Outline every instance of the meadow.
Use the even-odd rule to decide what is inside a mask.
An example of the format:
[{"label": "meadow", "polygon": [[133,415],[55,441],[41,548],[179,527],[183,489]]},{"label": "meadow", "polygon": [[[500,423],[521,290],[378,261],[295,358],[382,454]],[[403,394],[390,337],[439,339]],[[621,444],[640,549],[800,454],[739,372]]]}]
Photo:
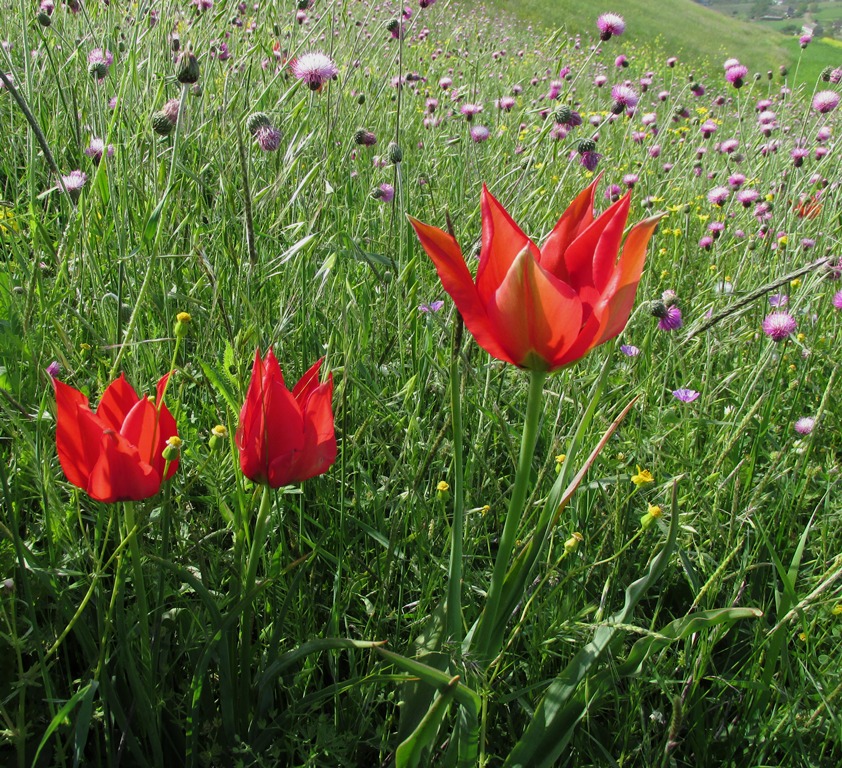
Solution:
[{"label": "meadow", "polygon": [[707,766],[837,766],[842,760],[842,517],[839,387],[842,274],[839,135],[842,62],[821,68],[797,39],[744,51],[671,50],[671,36],[597,14],[625,9],[590,6],[588,18],[558,27],[466,0],[321,0],[40,3],[11,0],[0,15],[0,651],[0,763],[11,766]]}]

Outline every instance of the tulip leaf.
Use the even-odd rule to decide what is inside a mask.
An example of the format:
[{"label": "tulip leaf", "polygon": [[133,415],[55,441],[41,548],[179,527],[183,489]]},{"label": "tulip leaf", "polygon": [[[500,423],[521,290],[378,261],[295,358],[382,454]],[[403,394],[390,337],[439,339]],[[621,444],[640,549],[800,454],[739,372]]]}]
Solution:
[{"label": "tulip leaf", "polygon": [[[651,562],[647,573],[626,588],[624,606],[612,616],[610,620],[596,629],[593,639],[574,656],[563,671],[550,685],[538,706],[529,725],[504,764],[504,768],[522,768],[553,765],[568,743],[575,727],[587,710],[589,700],[578,693],[580,684],[589,677],[616,634],[623,625],[628,625],[634,608],[649,588],[660,579],[675,548],[679,526],[679,517],[677,505],[677,486],[673,484],[672,512],[666,542]],[[588,696],[598,695],[598,689],[590,684]]]},{"label": "tulip leaf", "polygon": [[456,693],[456,687],[459,681],[459,676],[454,676],[435,699],[412,734],[399,745],[395,754],[395,768],[418,768],[425,751],[432,743]]},{"label": "tulip leaf", "polygon": [[[440,689],[450,684],[452,676],[438,669],[418,661],[400,655],[380,647],[375,647],[376,652],[396,666],[413,675],[428,684]],[[457,701],[476,716],[481,706],[481,700],[478,694],[463,684],[457,683],[454,695]]]}]

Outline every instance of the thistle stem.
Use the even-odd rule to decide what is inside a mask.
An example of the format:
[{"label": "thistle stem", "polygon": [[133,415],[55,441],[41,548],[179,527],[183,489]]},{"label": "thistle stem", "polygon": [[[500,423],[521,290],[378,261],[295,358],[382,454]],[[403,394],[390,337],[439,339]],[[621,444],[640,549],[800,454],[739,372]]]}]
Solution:
[{"label": "thistle stem", "polygon": [[462,436],[461,381],[459,362],[459,351],[461,344],[461,318],[458,318],[454,334],[450,365],[450,386],[454,460],[453,465],[453,523],[451,529],[451,543],[448,573],[447,620],[447,636],[456,643],[462,643],[462,616],[461,597],[464,526],[463,453]]}]

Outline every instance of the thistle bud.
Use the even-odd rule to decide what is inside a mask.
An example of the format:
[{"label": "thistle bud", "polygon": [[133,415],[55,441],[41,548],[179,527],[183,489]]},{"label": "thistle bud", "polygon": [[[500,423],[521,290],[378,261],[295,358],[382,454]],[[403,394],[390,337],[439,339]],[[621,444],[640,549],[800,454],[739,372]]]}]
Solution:
[{"label": "thistle bud", "polygon": [[271,119],[265,112],[256,112],[247,117],[246,127],[250,134],[255,135],[260,128],[271,127]]},{"label": "thistle bud", "polygon": [[372,146],[377,143],[377,139],[374,133],[363,128],[359,128],[354,134],[354,140],[357,145]]},{"label": "thistle bud", "polygon": [[596,148],[596,144],[593,140],[589,139],[584,139],[579,142],[577,146],[577,150],[580,155],[583,155],[590,152],[594,152]]},{"label": "thistle bud", "polygon": [[661,319],[665,318],[668,314],[667,310],[668,308],[663,300],[654,300],[649,303],[649,310],[651,315],[656,318]]},{"label": "thistle bud", "polygon": [[99,80],[105,78],[108,73],[108,67],[105,61],[96,60],[89,63],[88,67],[88,71],[91,76]]},{"label": "thistle bud", "polygon": [[389,162],[393,164],[399,164],[403,158],[403,154],[401,149],[399,145],[395,142],[391,142],[388,147],[388,151],[387,154]]},{"label": "thistle bud", "polygon": [[176,77],[179,82],[183,84],[192,84],[198,81],[200,74],[199,64],[196,57],[191,51],[187,50],[180,54],[177,63],[177,70]]},{"label": "thistle bud", "polygon": [[40,25],[45,28],[51,26],[51,16],[47,13],[41,10],[37,15],[37,20]]},{"label": "thistle bud", "polygon": [[386,25],[386,29],[391,33],[395,32],[399,27],[400,25],[398,21],[392,18]]},{"label": "thistle bud", "polygon": [[831,75],[833,71],[833,67],[828,66],[823,69],[821,73],[820,78],[823,82],[829,82]]},{"label": "thistle bud", "polygon": [[357,98],[357,102],[359,105],[363,105],[365,103],[366,99],[365,95],[364,93],[360,93]]},{"label": "thistle bud", "polygon": [[156,111],[152,117],[152,126],[154,131],[161,136],[168,136],[173,130],[175,126],[164,111]]},{"label": "thistle bud", "polygon": [[562,105],[557,108],[554,113],[554,119],[557,124],[567,124],[572,118],[572,111],[570,107],[565,105]]}]

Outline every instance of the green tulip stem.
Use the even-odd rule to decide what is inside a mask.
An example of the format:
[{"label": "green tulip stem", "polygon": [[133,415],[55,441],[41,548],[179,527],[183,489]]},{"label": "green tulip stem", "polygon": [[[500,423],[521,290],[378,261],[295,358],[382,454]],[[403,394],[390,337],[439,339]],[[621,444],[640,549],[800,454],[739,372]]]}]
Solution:
[{"label": "green tulip stem", "polygon": [[461,598],[464,521],[463,460],[460,359],[459,350],[461,343],[461,317],[454,334],[450,366],[450,386],[453,439],[453,521],[451,529],[451,543],[448,576],[447,617],[447,636],[456,643],[462,643],[462,615]]},{"label": "green tulip stem", "polygon": [[538,435],[543,402],[543,386],[547,376],[545,371],[531,370],[526,414],[514,484],[502,533],[484,610],[480,618],[474,645],[481,659],[488,661],[496,655],[496,650],[492,648],[491,634],[498,622],[503,586],[515,545],[518,529],[523,516],[533,457]]},{"label": "green tulip stem", "polygon": [[141,553],[138,538],[139,532],[135,518],[134,503],[127,500],[124,504],[126,536],[129,540],[129,549],[132,565],[134,584],[134,590],[138,607],[141,638],[142,658],[145,665],[150,659],[150,644],[149,611],[144,579],[143,577]]},{"label": "green tulip stem", "polygon": [[264,549],[267,532],[267,526],[272,506],[271,487],[266,483],[263,487],[261,501],[255,522],[247,563],[246,576],[243,583],[242,596],[244,603],[242,611],[240,655],[240,670],[243,677],[242,692],[245,696],[250,688],[252,618],[253,618],[252,602],[249,596],[255,586],[258,564]]}]

